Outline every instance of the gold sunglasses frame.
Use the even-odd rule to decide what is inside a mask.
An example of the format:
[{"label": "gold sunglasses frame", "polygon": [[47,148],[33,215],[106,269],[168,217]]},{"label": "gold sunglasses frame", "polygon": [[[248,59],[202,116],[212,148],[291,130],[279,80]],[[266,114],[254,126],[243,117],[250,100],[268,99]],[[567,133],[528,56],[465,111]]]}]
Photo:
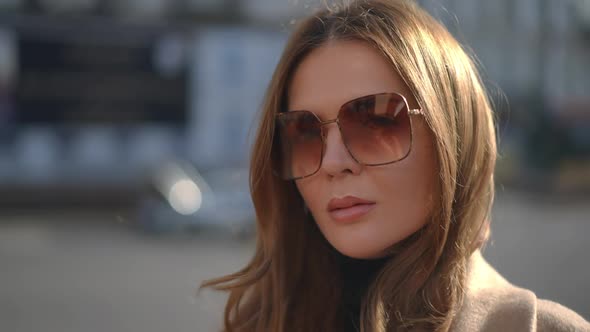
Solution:
[{"label": "gold sunglasses frame", "polygon": [[355,162],[363,166],[380,166],[392,164],[404,160],[411,153],[413,145],[414,129],[411,116],[425,116],[424,112],[421,108],[413,109],[410,108],[406,98],[402,94],[395,92],[386,92],[382,93],[371,94],[355,98],[344,103],[339,107],[338,116],[334,119],[323,121],[312,111],[304,110],[294,110],[281,112],[275,115],[275,120],[278,120],[288,113],[295,112],[304,112],[313,114],[319,122],[319,126],[321,131],[322,147],[321,155],[319,164],[316,170],[312,173],[308,175],[297,177],[287,179],[281,176],[273,169],[273,174],[286,181],[294,181],[306,178],[315,175],[321,168],[324,156],[326,143],[323,128],[326,125],[333,123],[337,124],[341,137],[344,137],[341,126],[340,127],[339,117],[340,113],[344,106],[355,101],[375,96],[388,95],[395,95],[401,98],[405,104],[408,111],[410,126],[410,146],[407,153],[401,158],[393,161],[382,163],[373,164],[360,162],[350,150],[350,149],[343,138],[344,145],[346,148],[348,153]]}]

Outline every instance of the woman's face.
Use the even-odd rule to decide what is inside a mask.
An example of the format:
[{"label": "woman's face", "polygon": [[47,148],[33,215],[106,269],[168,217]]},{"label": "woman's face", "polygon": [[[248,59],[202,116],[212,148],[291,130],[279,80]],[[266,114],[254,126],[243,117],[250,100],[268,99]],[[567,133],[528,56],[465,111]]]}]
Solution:
[{"label": "woman's face", "polygon": [[[353,159],[344,145],[336,123],[326,125],[324,154],[320,170],[312,176],[296,181],[296,185],[323,235],[340,253],[355,258],[377,258],[387,255],[387,249],[420,229],[429,219],[437,186],[437,166],[432,137],[424,119],[420,116],[412,116],[414,136],[412,149],[408,157],[396,163],[380,166],[362,166]],[[408,88],[389,62],[379,51],[362,41],[330,41],[308,54],[296,69],[288,90],[288,110],[308,110],[314,112],[323,121],[335,119],[342,104],[357,97],[384,92],[398,92],[406,97],[411,109],[418,106]],[[334,209],[339,206],[346,206],[360,200],[368,203],[341,209]]]}]

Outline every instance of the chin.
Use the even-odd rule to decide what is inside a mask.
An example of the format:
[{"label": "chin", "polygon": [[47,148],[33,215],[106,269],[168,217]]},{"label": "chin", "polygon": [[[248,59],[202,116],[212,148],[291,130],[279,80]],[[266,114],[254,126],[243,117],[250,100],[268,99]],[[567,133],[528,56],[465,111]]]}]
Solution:
[{"label": "chin", "polygon": [[379,248],[372,248],[365,246],[350,246],[349,244],[339,245],[331,242],[331,244],[337,251],[343,255],[356,259],[376,259],[381,258],[387,256],[383,249]]}]

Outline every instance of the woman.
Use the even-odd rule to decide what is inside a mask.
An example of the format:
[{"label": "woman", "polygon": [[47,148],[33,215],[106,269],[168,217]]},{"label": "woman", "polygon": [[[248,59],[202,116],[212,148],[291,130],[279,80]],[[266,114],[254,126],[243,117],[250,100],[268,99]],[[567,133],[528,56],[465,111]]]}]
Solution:
[{"label": "woman", "polygon": [[301,22],[288,43],[269,86],[251,161],[251,191],[257,215],[258,238],[255,255],[247,266],[237,273],[206,282],[202,285],[229,292],[224,321],[226,331],[566,331],[590,330],[589,324],[577,314],[552,302],[537,299],[532,292],[512,286],[484,261],[479,250],[487,239],[493,192],[493,173],[496,157],[495,133],[490,104],[474,65],[456,40],[436,21],[411,1],[357,0],[338,8],[325,9]]}]

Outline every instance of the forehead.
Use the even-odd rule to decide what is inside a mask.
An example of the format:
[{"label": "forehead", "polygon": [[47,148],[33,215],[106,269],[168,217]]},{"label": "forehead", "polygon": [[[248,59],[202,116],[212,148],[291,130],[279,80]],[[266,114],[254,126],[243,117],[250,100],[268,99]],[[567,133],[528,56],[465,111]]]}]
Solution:
[{"label": "forehead", "polygon": [[312,111],[322,118],[326,119],[335,117],[341,105],[352,99],[371,94],[386,92],[398,92],[409,98],[409,90],[390,62],[375,48],[363,41],[331,41],[316,49],[306,56],[295,70],[288,88],[288,110],[299,110],[303,109]]}]

